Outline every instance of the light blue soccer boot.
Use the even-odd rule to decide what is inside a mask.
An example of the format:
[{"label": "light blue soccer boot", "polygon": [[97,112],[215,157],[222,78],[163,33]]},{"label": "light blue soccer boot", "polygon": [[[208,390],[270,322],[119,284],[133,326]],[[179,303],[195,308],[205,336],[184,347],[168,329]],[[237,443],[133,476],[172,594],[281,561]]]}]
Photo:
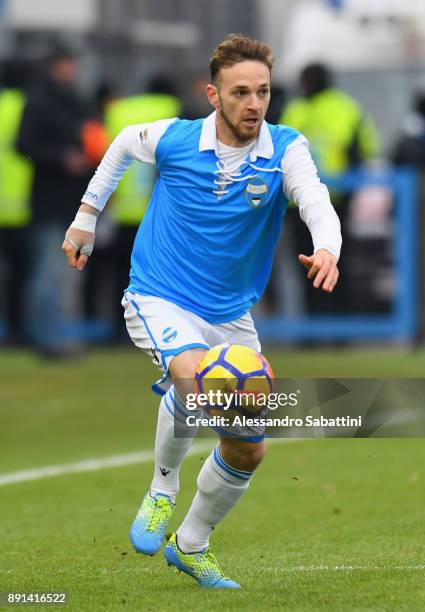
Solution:
[{"label": "light blue soccer boot", "polygon": [[167,545],[164,550],[164,554],[168,565],[174,566],[179,570],[186,573],[195,579],[200,586],[207,588],[230,589],[239,589],[240,585],[224,575],[215,557],[209,548],[207,548],[200,552],[185,554],[178,547],[175,533],[173,533]]},{"label": "light blue soccer boot", "polygon": [[151,556],[157,553],[160,549],[164,540],[167,524],[173,513],[175,506],[170,497],[164,494],[157,494],[153,496],[148,492],[145,496],[130,531],[130,539],[132,544],[136,551]]}]

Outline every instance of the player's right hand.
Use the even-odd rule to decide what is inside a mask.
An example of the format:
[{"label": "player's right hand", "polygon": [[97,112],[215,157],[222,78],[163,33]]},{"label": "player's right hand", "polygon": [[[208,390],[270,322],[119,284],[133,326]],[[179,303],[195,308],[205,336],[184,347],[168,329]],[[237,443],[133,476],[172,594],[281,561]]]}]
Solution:
[{"label": "player's right hand", "polygon": [[90,232],[70,227],[66,233],[62,248],[66,255],[68,264],[71,267],[81,271],[83,270],[87,262],[88,258],[92,253],[95,240],[95,234]]}]

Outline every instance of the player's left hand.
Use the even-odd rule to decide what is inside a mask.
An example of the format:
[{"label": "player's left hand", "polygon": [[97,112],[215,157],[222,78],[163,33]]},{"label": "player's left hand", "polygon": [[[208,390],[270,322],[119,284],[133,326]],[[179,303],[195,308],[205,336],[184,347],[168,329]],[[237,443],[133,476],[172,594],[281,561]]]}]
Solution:
[{"label": "player's left hand", "polygon": [[308,271],[308,278],[314,279],[313,285],[316,289],[321,288],[325,291],[331,293],[336,285],[339,275],[336,257],[331,253],[325,249],[319,249],[315,254],[308,256],[301,254],[298,257],[300,262]]}]

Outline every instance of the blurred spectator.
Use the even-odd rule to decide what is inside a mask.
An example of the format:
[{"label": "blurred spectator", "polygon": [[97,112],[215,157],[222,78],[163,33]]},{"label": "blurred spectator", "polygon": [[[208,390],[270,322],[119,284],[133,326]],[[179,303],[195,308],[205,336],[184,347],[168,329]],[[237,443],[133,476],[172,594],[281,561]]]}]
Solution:
[{"label": "blurred spectator", "polygon": [[306,66],[301,72],[299,84],[303,97],[294,99],[283,110],[280,121],[297,129],[309,140],[311,153],[320,173],[324,175],[338,174],[377,156],[379,152],[379,139],[371,118],[366,115],[357,101],[349,95],[333,86],[330,70],[319,62]]},{"label": "blurred spectator", "polygon": [[188,76],[183,91],[183,96],[182,107],[180,117],[184,119],[193,120],[203,118],[211,113],[213,110],[206,95],[206,87],[210,80],[209,74],[204,72],[196,72]]},{"label": "blurred spectator", "polygon": [[[300,74],[299,84],[302,96],[291,101],[282,111],[280,122],[299,130],[309,141],[311,153],[321,175],[333,175],[345,172],[377,156],[379,152],[379,138],[371,118],[366,115],[357,101],[347,94],[333,86],[330,70],[320,63],[314,63],[305,67]],[[307,287],[307,300],[310,311],[343,312],[350,309],[350,281],[349,264],[351,245],[350,235],[346,230],[349,211],[350,194],[340,194],[332,193],[332,199],[341,221],[344,242],[339,266],[341,273],[340,282],[331,296]],[[311,249],[311,242],[300,223],[296,223],[296,232],[297,252],[305,252]],[[289,218],[294,214],[289,210]]]},{"label": "blurred spectator", "polygon": [[[131,166],[121,180],[114,194],[113,200],[108,212],[117,225],[114,252],[115,295],[122,293],[128,284],[129,264],[133,245],[136,233],[147,206],[156,177],[155,169],[151,164],[139,163]],[[105,116],[107,130],[111,139],[115,138],[121,130],[131,124],[141,124],[169,118],[179,115],[181,105],[173,80],[166,76],[159,74],[152,78],[146,93],[136,95],[113,101],[107,106]],[[126,332],[122,312],[121,304],[117,301],[115,315],[115,325],[117,338],[126,337]]]},{"label": "blurred spectator", "polygon": [[67,331],[66,323],[76,323],[80,312],[81,298],[80,277],[65,265],[61,256],[60,247],[67,222],[79,201],[93,170],[93,161],[86,158],[82,143],[82,128],[88,117],[87,110],[77,94],[76,86],[78,67],[76,57],[67,49],[57,47],[48,62],[48,74],[40,79],[29,96],[23,115],[18,141],[18,149],[32,160],[34,167],[34,177],[31,200],[32,219],[29,229],[29,243],[31,266],[27,296],[29,329],[35,347],[46,356],[72,355],[81,348],[75,339],[75,330]]},{"label": "blurred spectator", "polygon": [[22,342],[24,338],[23,291],[27,263],[26,238],[26,229],[29,219],[29,202],[32,174],[31,163],[15,150],[15,141],[18,133],[25,101],[26,70],[24,64],[17,60],[11,59],[4,62],[0,70],[0,236],[0,277],[2,302],[0,306],[0,319],[5,322],[8,341],[11,343]]}]

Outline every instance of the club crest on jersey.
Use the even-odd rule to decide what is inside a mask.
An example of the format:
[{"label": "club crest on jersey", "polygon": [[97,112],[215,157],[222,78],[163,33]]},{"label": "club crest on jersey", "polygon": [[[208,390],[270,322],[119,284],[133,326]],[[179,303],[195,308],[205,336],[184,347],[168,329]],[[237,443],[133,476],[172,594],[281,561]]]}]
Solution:
[{"label": "club crest on jersey", "polygon": [[267,185],[263,180],[258,178],[255,178],[250,180],[245,190],[245,197],[248,204],[251,208],[259,208],[265,205],[269,189]]}]

